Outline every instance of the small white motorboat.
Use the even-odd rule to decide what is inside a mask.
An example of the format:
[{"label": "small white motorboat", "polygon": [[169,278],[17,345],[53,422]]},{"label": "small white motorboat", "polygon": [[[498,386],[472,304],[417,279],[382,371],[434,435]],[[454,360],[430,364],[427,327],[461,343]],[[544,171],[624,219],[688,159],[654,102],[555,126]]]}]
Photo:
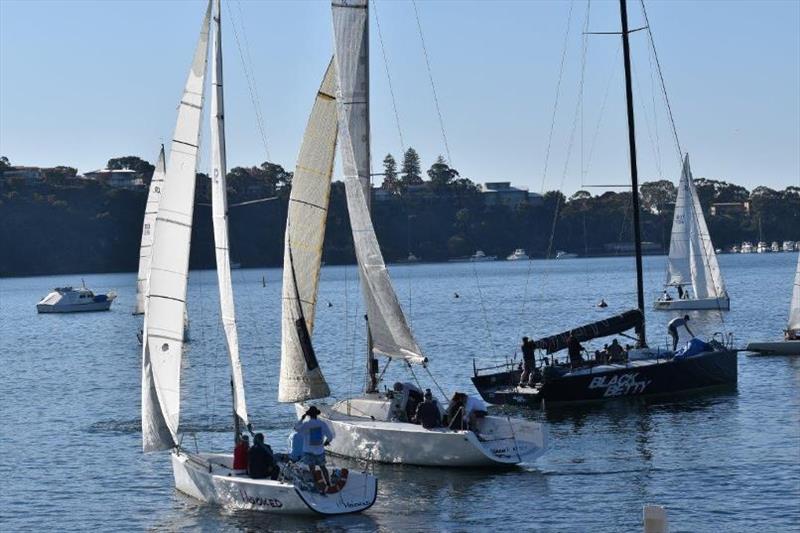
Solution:
[{"label": "small white motorboat", "polygon": [[741,246],[740,249],[740,253],[745,254],[753,253],[754,249],[752,244],[748,241],[744,241]]},{"label": "small white motorboat", "polygon": [[511,261],[526,260],[531,259],[524,249],[520,248],[516,248],[514,252],[506,257],[506,260]]},{"label": "small white motorboat", "polygon": [[788,322],[787,327],[784,333],[784,340],[780,341],[764,342],[751,342],[746,346],[746,350],[752,352],[763,355],[800,355],[800,255],[799,253],[794,281]]},{"label": "small white motorboat", "polygon": [[771,250],[765,241],[761,241],[759,242],[758,242],[756,250],[758,254],[770,252]]},{"label": "small white motorboat", "polygon": [[498,257],[494,255],[488,256],[481,250],[477,250],[469,259],[470,262],[479,262],[496,261]]},{"label": "small white motorboat", "polygon": [[781,248],[778,242],[777,241],[773,241],[771,244],[770,248],[771,252],[781,252]]},{"label": "small white motorboat", "polygon": [[783,252],[791,252],[795,250],[795,242],[793,241],[784,241],[782,247]]},{"label": "small white motorboat", "polygon": [[561,251],[557,251],[555,258],[556,259],[566,259],[577,258],[579,254],[569,252]]},{"label": "small white motorboat", "polygon": [[116,297],[116,293],[112,291],[106,294],[96,294],[84,286],[77,289],[69,286],[67,287],[57,287],[50,293],[37,303],[37,313],[67,313],[80,312],[103,311],[109,310],[113,301]]}]

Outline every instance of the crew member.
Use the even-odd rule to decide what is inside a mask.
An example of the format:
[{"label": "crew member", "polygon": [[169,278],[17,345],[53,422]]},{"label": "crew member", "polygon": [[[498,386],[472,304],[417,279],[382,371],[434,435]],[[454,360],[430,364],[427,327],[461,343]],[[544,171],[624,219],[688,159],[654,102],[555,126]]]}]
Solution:
[{"label": "crew member", "polygon": [[527,337],[523,337],[522,340],[521,350],[523,355],[523,365],[521,377],[519,385],[524,386],[529,385],[529,381],[532,381],[535,364],[535,343]]},{"label": "crew member", "polygon": [[421,424],[424,428],[429,429],[440,427],[442,422],[441,418],[441,414],[438,403],[434,400],[430,389],[426,389],[423,402],[418,405],[415,418],[417,423]]},{"label": "crew member", "polygon": [[247,435],[238,435],[237,437],[233,455],[233,470],[247,470],[248,466],[249,438]]},{"label": "crew member", "polygon": [[581,354],[583,348],[579,341],[574,336],[570,335],[567,341],[567,344],[569,359],[572,366],[580,366],[583,362]]},{"label": "crew member", "polygon": [[[328,445],[333,438],[333,435],[327,424],[317,418],[320,412],[317,407],[312,405],[296,424],[294,430],[303,436],[303,450],[302,461],[308,465],[313,479],[316,467],[319,466],[325,481],[326,486],[330,487],[330,479],[325,460],[324,447]],[[310,420],[305,421],[306,417]]]},{"label": "crew member", "polygon": [[608,353],[610,362],[625,362],[625,353],[622,347],[619,343],[617,339],[613,339],[611,344],[608,349]]},{"label": "crew member", "polygon": [[678,328],[682,326],[684,327],[691,337],[695,337],[693,333],[688,326],[688,322],[690,319],[689,315],[684,315],[684,318],[678,317],[671,320],[668,324],[668,331],[673,341],[673,351],[676,350],[679,338]]},{"label": "crew member", "polygon": [[248,453],[248,473],[252,479],[264,479],[269,478],[274,480],[278,478],[279,470],[275,462],[274,456],[271,447],[265,443],[263,433],[257,433],[254,437],[254,443]]}]

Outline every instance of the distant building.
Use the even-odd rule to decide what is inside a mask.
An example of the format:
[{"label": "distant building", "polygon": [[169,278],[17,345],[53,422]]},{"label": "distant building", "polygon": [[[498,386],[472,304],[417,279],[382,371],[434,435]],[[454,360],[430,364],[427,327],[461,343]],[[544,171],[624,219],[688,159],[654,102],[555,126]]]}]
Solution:
[{"label": "distant building", "polygon": [[724,202],[712,203],[710,210],[710,216],[733,215],[739,215],[750,216],[750,200],[741,202]]},{"label": "distant building", "polygon": [[129,189],[134,189],[144,187],[144,182],[141,176],[135,170],[127,169],[100,169],[84,173],[84,178],[104,182],[109,186],[114,188]]},{"label": "distant building", "polygon": [[526,189],[522,189],[512,186],[510,182],[485,182],[483,189],[484,205],[503,205],[513,208],[525,203],[536,206],[543,204],[543,197],[539,194],[530,192]]},{"label": "distant building", "polygon": [[42,180],[44,173],[44,169],[39,167],[27,166],[13,166],[2,173],[6,180],[16,179],[19,180],[23,180],[27,183],[34,183]]}]

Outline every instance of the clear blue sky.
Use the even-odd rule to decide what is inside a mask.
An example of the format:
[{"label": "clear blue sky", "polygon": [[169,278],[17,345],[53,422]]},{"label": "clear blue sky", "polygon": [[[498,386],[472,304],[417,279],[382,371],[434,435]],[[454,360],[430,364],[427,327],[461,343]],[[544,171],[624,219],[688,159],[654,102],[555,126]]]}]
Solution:
[{"label": "clear blue sky", "polygon": [[[555,1],[475,2],[417,0],[454,166],[474,181],[508,180],[532,190],[562,188],[569,194],[585,184],[624,183],[628,167],[619,37],[589,37],[582,111],[569,161],[566,156],[576,108],[586,2]],[[0,1],[0,152],[16,164],[71,165],[83,172],[102,166],[111,157],[132,154],[154,161],[160,141],[171,139],[177,105],[196,40],[205,4],[201,1]],[[647,6],[683,149],[691,154],[694,176],[724,179],[752,188],[760,183],[777,188],[800,184],[800,2],[793,1],[649,1]],[[330,3],[232,0],[224,8],[226,107],[229,166],[257,164],[266,159],[233,29],[251,58],[271,159],[292,170],[315,91],[331,53]],[[444,149],[411,2],[378,0],[377,9],[405,141],[420,152],[425,169]],[[644,179],[678,178],[678,159],[648,53],[646,31],[632,34],[641,174]],[[373,169],[388,151],[400,159],[400,146],[373,8],[371,34]],[[562,47],[571,4],[573,10],[560,100],[546,177],[543,170]],[[616,31],[619,27],[618,3],[593,1],[589,26],[590,31]],[[629,1],[631,27],[643,26],[640,4]]]}]

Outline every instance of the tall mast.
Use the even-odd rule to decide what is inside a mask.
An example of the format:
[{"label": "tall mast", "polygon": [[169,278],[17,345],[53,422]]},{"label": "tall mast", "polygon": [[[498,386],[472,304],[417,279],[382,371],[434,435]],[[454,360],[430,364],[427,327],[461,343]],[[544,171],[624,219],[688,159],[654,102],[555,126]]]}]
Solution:
[{"label": "tall mast", "polygon": [[[645,308],[644,303],[642,256],[640,224],[640,216],[637,160],[636,151],[634,109],[633,104],[631,67],[627,10],[626,0],[620,0],[620,10],[622,29],[622,37],[625,79],[628,131],[632,194],[633,220],[637,282],[637,298],[638,308],[644,317]],[[645,321],[636,330],[639,342],[642,347],[646,346]]]}]

